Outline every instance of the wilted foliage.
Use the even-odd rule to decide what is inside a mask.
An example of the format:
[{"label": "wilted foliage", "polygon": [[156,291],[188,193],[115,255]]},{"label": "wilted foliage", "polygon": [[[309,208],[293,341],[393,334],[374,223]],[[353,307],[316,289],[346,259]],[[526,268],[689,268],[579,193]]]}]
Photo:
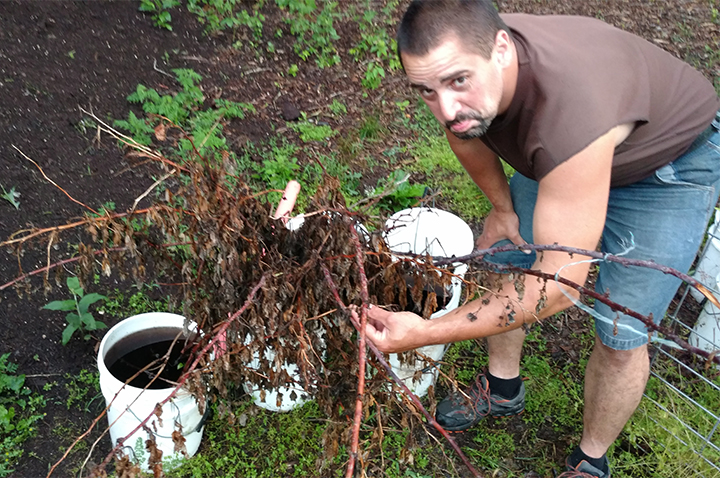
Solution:
[{"label": "wilted foliage", "polygon": [[[198,399],[202,410],[214,393],[225,394],[231,384],[249,383],[267,390],[296,381],[332,417],[336,418],[345,410],[351,409],[357,394],[358,352],[354,328],[346,312],[341,311],[336,296],[346,305],[362,303],[359,271],[353,234],[358,233],[364,249],[362,258],[371,302],[418,312],[427,318],[434,312],[450,284],[451,270],[435,268],[430,260],[399,259],[390,255],[380,233],[364,216],[347,210],[336,179],[328,176],[311,202],[302,227],[295,231],[287,230],[282,221],[271,218],[272,205],[250,190],[240,178],[229,176],[221,166],[192,165],[185,185],[164,193],[164,199],[152,207],[128,214],[110,214],[87,218],[86,229],[92,239],[78,246],[77,274],[83,284],[96,273],[130,278],[139,283],[160,277],[171,277],[182,284],[182,309],[187,320],[196,323],[203,332],[192,349],[195,354],[210,340],[225,342],[214,357],[205,356],[186,384]],[[377,403],[396,400],[384,372],[371,372],[365,388]],[[245,302],[251,290],[265,277],[264,283],[245,312],[218,338],[216,333]],[[300,379],[291,377],[283,367],[285,363],[297,365]],[[325,278],[324,269],[330,272],[332,283]],[[329,435],[340,431],[329,426]],[[330,455],[337,446],[325,448]]]}]

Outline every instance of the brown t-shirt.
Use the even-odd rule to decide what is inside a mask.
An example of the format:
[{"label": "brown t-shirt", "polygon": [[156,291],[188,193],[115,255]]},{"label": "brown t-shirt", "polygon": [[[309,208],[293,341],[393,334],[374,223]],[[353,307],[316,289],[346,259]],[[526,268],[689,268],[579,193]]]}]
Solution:
[{"label": "brown t-shirt", "polygon": [[679,157],[711,122],[720,104],[713,87],[705,77],[687,64],[643,39],[592,18],[568,16],[537,16],[522,14],[507,14],[502,16],[512,32],[518,54],[519,68],[517,89],[508,111],[495,119],[481,140],[524,176],[540,180],[556,166],[574,155],[615,126],[633,122],[637,126],[627,139],[615,149],[611,182],[612,187],[627,185],[645,178],[657,169]]}]

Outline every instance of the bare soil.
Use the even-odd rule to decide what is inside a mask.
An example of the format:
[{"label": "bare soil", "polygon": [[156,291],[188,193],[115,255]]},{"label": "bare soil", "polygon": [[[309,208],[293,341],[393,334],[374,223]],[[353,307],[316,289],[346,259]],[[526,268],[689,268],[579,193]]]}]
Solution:
[{"label": "bare soil", "polygon": [[[85,2],[39,1],[0,1],[0,184],[9,190],[12,186],[21,193],[19,211],[6,201],[0,200],[0,241],[23,229],[60,225],[84,214],[86,210],[67,196],[94,208],[111,201],[119,212],[128,208],[153,182],[158,172],[153,165],[124,155],[115,142],[105,137],[97,138],[84,121],[79,106],[96,113],[100,118],[125,119],[130,108],[125,98],[141,83],[158,90],[173,91],[175,81],[166,74],[172,68],[192,68],[204,77],[202,84],[205,94],[253,104],[259,112],[249,120],[231,122],[224,131],[232,148],[271,137],[284,125],[283,108],[294,107],[311,115],[337,98],[348,106],[348,115],[341,120],[326,119],[341,134],[360,123],[362,110],[374,104],[380,117],[391,114],[394,101],[412,97],[400,72],[388,77],[381,88],[365,95],[360,83],[362,73],[347,52],[360,38],[356,25],[342,24],[337,47],[342,57],[342,66],[324,71],[297,58],[292,49],[292,38],[279,10],[269,1],[262,11],[266,16],[265,36],[276,44],[275,54],[230,46],[239,39],[230,34],[207,36],[194,17],[182,8],[172,10],[172,32],[154,27],[150,18],[137,10],[140,2],[122,1]],[[35,477],[47,475],[48,467],[62,456],[61,439],[52,431],[62,427],[79,432],[84,431],[100,408],[102,399],[94,401],[87,414],[66,406],[65,375],[94,367],[96,348],[102,332],[88,342],[76,337],[65,347],[59,341],[65,324],[61,315],[40,309],[51,300],[66,298],[58,287],[45,297],[40,280],[30,297],[11,288],[0,291],[0,353],[10,352],[33,391],[42,391],[44,384],[60,383],[45,394],[48,398],[47,417],[41,422],[39,436],[29,444],[28,454],[14,476]],[[596,16],[648,39],[698,67],[710,78],[719,78],[718,62],[711,59],[718,53],[718,21],[712,21],[708,0],[677,0],[670,2],[619,0],[505,0],[497,2],[501,10],[549,14],[576,14]],[[0,254],[0,284],[47,264],[46,249],[27,250],[19,261],[13,254]],[[572,360],[571,337],[559,337],[552,345],[564,359]],[[379,173],[370,173],[361,159],[350,164],[364,175],[363,182],[374,186]],[[92,457],[103,457],[109,450],[109,439],[100,440]],[[378,145],[378,150],[409,140],[390,132],[385,145]],[[284,74],[292,63],[301,66],[297,78]],[[71,476],[73,472],[62,464],[54,476]],[[281,39],[271,37],[278,27],[287,33]],[[157,291],[162,295],[174,292],[171,287]],[[18,151],[37,162],[37,167]],[[43,173],[65,191],[43,177]]]}]

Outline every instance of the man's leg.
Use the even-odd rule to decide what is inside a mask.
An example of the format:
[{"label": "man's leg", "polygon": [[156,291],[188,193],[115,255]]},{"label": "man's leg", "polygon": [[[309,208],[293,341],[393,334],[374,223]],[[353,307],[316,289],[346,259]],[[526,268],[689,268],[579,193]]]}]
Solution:
[{"label": "man's leg", "polygon": [[[672,163],[657,170],[651,177],[629,186],[611,190],[605,227],[602,238],[602,251],[634,259],[651,260],[684,272],[689,269],[700,245],[705,227],[718,198],[720,187],[720,132],[708,130],[710,134],[701,136],[685,154]],[[612,310],[598,300],[595,305],[596,343],[586,370],[584,428],[580,447],[568,458],[568,467],[580,471],[590,471],[593,476],[607,476],[607,461],[604,455],[636,408],[642,396],[649,373],[647,348],[648,334],[645,326],[638,320]],[[616,263],[602,262],[596,284],[596,292],[609,295],[609,299],[646,316],[651,315],[657,323],[661,320],[680,283],[679,279],[647,268],[626,266]],[[602,468],[594,459],[602,457]]]},{"label": "man's leg", "polygon": [[[488,372],[497,378],[508,379],[519,377],[520,371],[521,350],[525,339],[525,331],[521,328],[503,334],[487,337],[489,359]],[[529,243],[533,243],[533,216],[538,190],[538,183],[516,172],[510,182],[510,186],[514,209],[520,221],[520,235]],[[526,254],[519,251],[512,251],[485,258],[491,262],[515,265],[519,267],[530,268],[536,260],[536,253]],[[503,245],[510,244],[510,241],[506,240],[495,245]]]},{"label": "man's leg", "polygon": [[601,458],[620,433],[640,402],[649,374],[649,360],[646,344],[631,350],[614,350],[606,346],[596,337],[593,351],[587,365],[585,379],[585,392],[584,427],[580,447],[584,453],[593,458]]},{"label": "man's leg", "polygon": [[489,360],[488,371],[495,377],[502,379],[512,379],[518,377],[520,373],[521,350],[525,339],[525,331],[521,328],[489,337],[487,337],[487,341]]},{"label": "man's leg", "polygon": [[[525,389],[519,374],[522,346],[526,335],[522,328],[487,338],[489,360],[488,373],[481,373],[467,391],[452,393],[438,404],[436,411],[436,420],[449,431],[461,431],[475,425],[485,415],[502,416],[514,415],[523,411],[525,402]],[[513,205],[520,221],[520,234],[528,242],[532,243],[532,217],[538,189],[537,183],[517,173],[510,182]],[[506,264],[510,263],[519,267],[530,268],[535,260],[535,253],[527,254],[520,251],[512,251],[485,258],[489,261]],[[509,244],[510,240],[504,240],[494,246]]]}]

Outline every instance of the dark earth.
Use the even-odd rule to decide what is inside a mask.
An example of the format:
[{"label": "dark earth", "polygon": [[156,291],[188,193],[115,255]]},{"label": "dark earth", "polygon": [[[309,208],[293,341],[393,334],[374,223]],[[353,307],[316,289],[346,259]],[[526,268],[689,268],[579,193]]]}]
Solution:
[{"label": "dark earth", "polygon": [[[138,11],[139,1],[5,1],[0,2],[0,184],[8,190],[13,187],[21,194],[17,211],[8,201],[0,200],[0,242],[10,238],[18,230],[62,225],[82,216],[87,210],[68,196],[92,208],[113,201],[118,212],[128,209],[162,172],[154,165],[126,154],[115,142],[86,125],[80,106],[102,118],[125,119],[130,108],[126,98],[139,83],[160,90],[171,91],[175,82],[165,74],[173,68],[191,68],[203,76],[202,86],[207,95],[253,104],[258,111],[251,119],[234,121],[224,129],[232,148],[278,133],[272,129],[300,111],[311,112],[339,97],[348,107],[348,115],[330,125],[341,131],[359,121],[359,108],[376,103],[382,118],[381,99],[396,101],[412,97],[399,71],[385,79],[383,86],[364,97],[360,74],[347,51],[357,40],[357,26],[341,25],[337,48],[342,57],[342,67],[322,71],[311,62],[302,62],[293,52],[290,33],[273,40],[277,46],[275,55],[230,47],[236,39],[232,34],[206,35],[195,17],[182,8],[172,10],[172,32],[155,27],[149,16]],[[677,0],[668,2],[620,0],[498,0],[501,11],[596,16],[658,44],[699,68],[711,79],[718,79],[718,21],[711,21],[711,3],[707,0]],[[59,342],[65,324],[62,315],[40,309],[48,301],[67,298],[58,287],[45,297],[41,280],[37,276],[30,296],[5,286],[0,292],[0,353],[9,352],[32,389],[41,392],[44,385],[93,367],[100,333],[87,342],[76,336],[66,347]],[[46,476],[49,463],[57,462],[63,452],[51,430],[62,425],[84,431],[92,419],[92,413],[82,416],[66,407],[64,387],[54,387],[48,394],[47,416],[40,424],[40,434],[28,444],[28,453],[13,477]],[[20,261],[7,249],[0,257],[0,286],[23,274],[47,265],[47,250],[26,250]],[[288,29],[273,2],[265,2],[266,37],[279,28]],[[109,439],[100,440],[91,460],[98,460],[109,451]],[[70,255],[72,251],[64,245],[53,252],[54,261]],[[296,78],[284,74],[292,63],[301,66]],[[72,476],[63,463],[53,476]],[[363,180],[373,186],[378,177],[367,174]],[[160,288],[158,295],[173,294],[172,287]],[[352,168],[364,173],[364,164],[357,162]],[[95,413],[101,400],[94,401]],[[564,343],[562,350],[573,350]]]}]

